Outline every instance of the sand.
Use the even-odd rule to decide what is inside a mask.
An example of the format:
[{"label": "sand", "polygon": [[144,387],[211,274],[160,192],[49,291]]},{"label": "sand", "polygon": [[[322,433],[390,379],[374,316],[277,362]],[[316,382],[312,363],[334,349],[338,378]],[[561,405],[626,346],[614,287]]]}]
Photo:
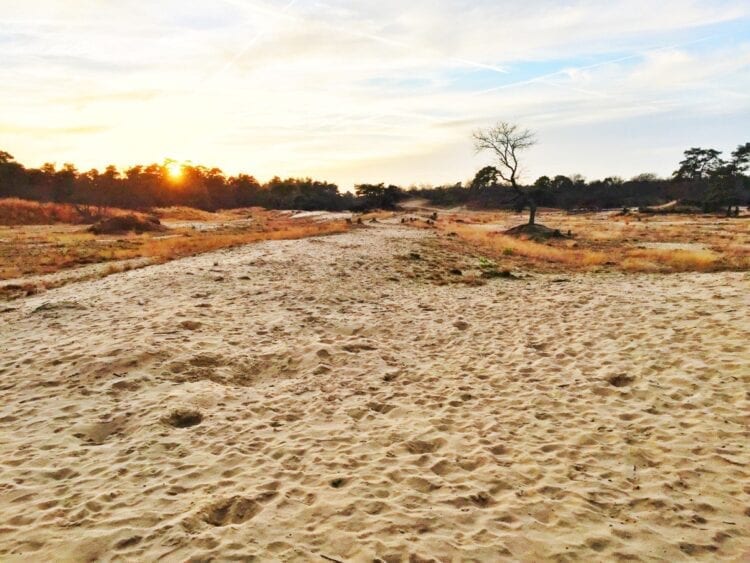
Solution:
[{"label": "sand", "polygon": [[744,560],[750,557],[750,318],[750,278],[744,273],[658,275],[586,274],[490,280],[485,286],[440,285],[412,275],[425,261],[403,258],[440,252],[429,232],[380,223],[342,235],[314,239],[260,243],[74,284],[0,306],[0,561],[188,560],[329,561],[475,561]]}]

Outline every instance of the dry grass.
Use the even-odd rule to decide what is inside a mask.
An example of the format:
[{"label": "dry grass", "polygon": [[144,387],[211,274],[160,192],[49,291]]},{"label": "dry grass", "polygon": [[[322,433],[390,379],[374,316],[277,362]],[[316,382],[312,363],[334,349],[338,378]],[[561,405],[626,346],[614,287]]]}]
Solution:
[{"label": "dry grass", "polygon": [[633,250],[627,250],[619,265],[624,271],[656,271],[675,272],[698,271],[703,272],[721,269],[722,259],[721,255],[708,250],[669,250],[647,249],[637,249]]},{"label": "dry grass", "polygon": [[70,204],[44,203],[16,198],[2,198],[0,202],[0,225],[42,225],[65,224],[86,224],[92,222],[92,218],[105,218],[118,216],[132,212],[114,208],[96,208],[88,206],[75,206]]},{"label": "dry grass", "polygon": [[470,212],[447,214],[438,220],[438,228],[445,233],[452,233],[502,261],[505,267],[524,267],[542,271],[551,271],[616,269],[629,272],[702,272],[750,269],[750,222],[747,218],[729,219],[711,216],[660,215],[656,216],[617,216],[611,213],[566,214],[558,211],[545,211],[540,218],[547,226],[571,233],[570,239],[552,240],[544,243],[503,235],[503,231],[525,221],[524,215],[505,212]]},{"label": "dry grass", "polygon": [[[255,242],[270,240],[287,240],[341,233],[347,231],[347,226],[343,221],[330,222],[308,223],[298,225],[280,226],[276,229],[264,231],[249,231],[223,232],[211,231],[190,236],[152,238],[139,247],[138,255],[152,258],[160,262],[225,248],[229,248]],[[120,253],[120,258],[126,258]]]},{"label": "dry grass", "polygon": [[251,212],[253,221],[239,220],[239,216],[228,222],[214,225],[210,230],[186,227],[173,229],[166,233],[151,233],[97,236],[80,227],[60,225],[0,227],[0,280],[49,274],[84,265],[112,262],[108,267],[99,270],[102,276],[133,267],[121,261],[147,257],[151,263],[158,263],[206,252],[267,240],[294,239],[345,232],[350,227],[343,221],[329,221],[325,222],[291,218],[286,214],[261,210],[243,210],[244,218]]},{"label": "dry grass", "polygon": [[175,206],[163,208],[155,208],[151,211],[161,220],[172,221],[213,221],[227,219],[218,214],[193,208],[181,206]]},{"label": "dry grass", "polygon": [[541,263],[553,262],[581,268],[605,264],[608,259],[606,254],[594,251],[573,249],[545,244],[483,230],[478,230],[469,225],[453,225],[450,230],[459,235],[462,239],[477,243],[483,246],[488,247],[506,257],[513,256],[522,257],[532,262]]}]

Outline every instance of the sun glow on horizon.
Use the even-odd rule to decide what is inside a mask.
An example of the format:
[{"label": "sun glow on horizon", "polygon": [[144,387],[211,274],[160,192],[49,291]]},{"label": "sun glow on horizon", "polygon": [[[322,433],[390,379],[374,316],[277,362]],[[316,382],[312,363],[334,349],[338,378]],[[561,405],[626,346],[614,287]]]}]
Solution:
[{"label": "sun glow on horizon", "polygon": [[172,161],[173,162],[168,162],[165,166],[168,175],[171,180],[176,182],[181,180],[183,176],[184,170],[184,166],[180,163]]}]

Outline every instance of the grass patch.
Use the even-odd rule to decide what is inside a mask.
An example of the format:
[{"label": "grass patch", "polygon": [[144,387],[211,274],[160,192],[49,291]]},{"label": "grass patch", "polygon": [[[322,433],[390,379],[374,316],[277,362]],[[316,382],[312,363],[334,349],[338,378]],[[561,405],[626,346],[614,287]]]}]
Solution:
[{"label": "grass patch", "polygon": [[576,250],[558,246],[554,246],[475,228],[469,224],[455,224],[450,227],[451,232],[456,232],[461,239],[476,243],[502,256],[523,258],[527,261],[537,263],[556,263],[577,268],[583,268],[601,265],[607,262],[607,256],[600,252],[585,250]]},{"label": "grass patch", "polygon": [[212,231],[171,238],[156,239],[152,238],[143,244],[138,251],[138,255],[153,258],[160,262],[207,252],[224,248],[229,248],[251,243],[270,240],[288,240],[346,232],[347,228],[345,223],[344,222],[307,223],[300,225],[282,226],[274,230],[262,231],[244,231],[232,232]]},{"label": "grass patch", "polygon": [[163,208],[154,208],[151,212],[161,220],[178,221],[210,221],[217,220],[217,214],[193,208],[181,206],[175,206]]},{"label": "grass patch", "polygon": [[105,218],[123,215],[129,212],[120,209],[103,207],[83,206],[78,206],[70,204],[44,203],[16,198],[1,198],[0,203],[0,225],[42,225],[65,224],[87,224]]},{"label": "grass patch", "polygon": [[629,272],[689,272],[742,271],[750,269],[750,221],[706,216],[672,214],[643,216],[621,215],[611,212],[572,214],[556,211],[544,211],[543,218],[548,225],[564,233],[572,232],[571,238],[537,241],[525,236],[508,236],[505,231],[524,220],[523,216],[508,212],[466,212],[446,214],[437,222],[439,230],[471,244],[497,259],[502,269],[523,267],[539,271],[579,271],[611,269]]},{"label": "grass patch", "polygon": [[157,217],[145,217],[133,214],[128,214],[104,219],[89,227],[88,231],[98,235],[107,234],[125,234],[131,232],[137,233],[152,232],[162,232],[168,230],[161,223]]},{"label": "grass patch", "polygon": [[[154,232],[96,235],[79,226],[66,225],[22,226],[0,226],[0,281],[54,273],[79,266],[113,262],[97,271],[102,276],[130,269],[132,265],[121,263],[125,260],[148,258],[150,263],[158,263],[202,253],[261,241],[295,239],[347,232],[349,225],[344,221],[318,221],[290,218],[288,214],[257,209],[243,211],[243,216],[235,216],[233,221],[214,225],[213,230],[188,227],[174,228],[166,232]],[[19,293],[31,288],[24,287],[13,291]],[[252,213],[252,221],[244,220]]]},{"label": "grass patch", "polygon": [[625,255],[620,263],[621,270],[630,271],[655,271],[678,272],[697,271],[702,272],[715,271],[722,261],[721,256],[709,250],[671,250],[638,249],[625,251]]}]

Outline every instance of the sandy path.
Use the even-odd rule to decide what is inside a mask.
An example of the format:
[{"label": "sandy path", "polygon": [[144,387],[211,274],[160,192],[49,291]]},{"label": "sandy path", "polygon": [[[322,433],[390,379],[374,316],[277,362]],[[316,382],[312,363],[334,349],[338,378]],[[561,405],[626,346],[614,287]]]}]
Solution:
[{"label": "sandy path", "polygon": [[0,317],[0,560],[185,560],[191,557],[218,560],[349,561],[465,560],[738,560],[750,556],[750,351],[750,282],[747,274],[571,276],[566,284],[541,275],[527,280],[495,280],[482,287],[440,286],[405,277],[413,263],[399,258],[412,251],[433,252],[423,243],[431,234],[391,226],[377,226],[334,237],[257,244],[76,284],[14,302]]}]

